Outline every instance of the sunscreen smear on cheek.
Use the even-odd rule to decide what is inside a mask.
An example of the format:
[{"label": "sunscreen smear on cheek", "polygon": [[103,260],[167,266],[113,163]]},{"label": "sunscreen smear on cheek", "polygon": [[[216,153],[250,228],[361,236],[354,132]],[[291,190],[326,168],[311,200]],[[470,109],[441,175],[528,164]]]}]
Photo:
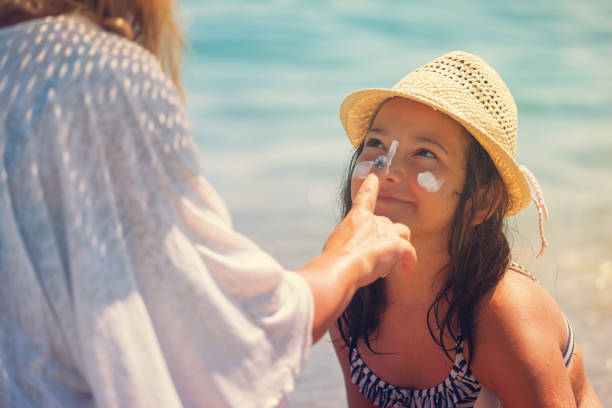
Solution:
[{"label": "sunscreen smear on cheek", "polygon": [[443,179],[437,179],[430,171],[426,171],[418,174],[417,179],[418,184],[426,190],[431,193],[437,192],[441,187],[443,183]]},{"label": "sunscreen smear on cheek", "polygon": [[365,179],[365,178],[370,172],[375,162],[371,161],[363,161],[365,162],[360,162],[355,165],[354,170],[353,168],[352,178]]}]

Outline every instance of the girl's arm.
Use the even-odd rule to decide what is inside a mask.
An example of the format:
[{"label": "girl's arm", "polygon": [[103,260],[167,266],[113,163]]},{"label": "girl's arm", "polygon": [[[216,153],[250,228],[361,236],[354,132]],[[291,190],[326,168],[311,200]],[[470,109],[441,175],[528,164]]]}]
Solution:
[{"label": "girl's arm", "polygon": [[572,356],[572,360],[568,368],[568,372],[575,398],[577,407],[585,408],[590,407],[602,408],[602,405],[598,398],[587,377],[584,367],[582,353],[577,344],[575,345],[574,352]]},{"label": "girl's arm", "polygon": [[364,395],[359,392],[359,387],[351,382],[351,379],[348,348],[345,347],[337,326],[333,324],[329,331],[331,339],[343,373],[348,404],[348,408],[373,408],[375,407]]},{"label": "girl's arm", "polygon": [[519,407],[576,407],[577,403],[591,401],[591,404],[581,406],[601,406],[589,385],[580,357],[571,362],[569,369],[564,365],[563,354],[567,341],[567,327],[562,313],[555,301],[538,283],[523,275],[509,271],[502,279],[481,301],[477,311],[474,351],[472,370],[482,385],[496,392],[504,408]]}]

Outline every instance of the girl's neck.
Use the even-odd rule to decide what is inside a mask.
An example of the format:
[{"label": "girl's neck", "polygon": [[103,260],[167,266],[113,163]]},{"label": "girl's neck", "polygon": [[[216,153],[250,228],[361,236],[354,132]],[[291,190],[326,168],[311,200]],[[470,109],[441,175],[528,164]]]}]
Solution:
[{"label": "girl's neck", "polygon": [[413,237],[412,242],[416,250],[418,259],[416,267],[409,275],[405,275],[399,267],[389,274],[385,281],[385,288],[388,305],[394,307],[429,307],[438,293],[442,285],[446,282],[447,276],[445,268],[449,262],[449,258],[448,251],[445,245],[435,244],[430,241]]}]

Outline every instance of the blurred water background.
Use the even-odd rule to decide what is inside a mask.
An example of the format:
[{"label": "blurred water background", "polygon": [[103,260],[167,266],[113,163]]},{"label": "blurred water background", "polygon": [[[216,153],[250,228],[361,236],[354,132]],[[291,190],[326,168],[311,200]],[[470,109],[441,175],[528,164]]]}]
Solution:
[{"label": "blurred water background", "polygon": [[[338,220],[337,200],[339,187],[351,149],[338,119],[338,105],[349,92],[363,87],[390,87],[411,70],[451,50],[460,49],[481,56],[500,73],[515,96],[519,111],[519,140],[516,158],[539,177],[553,218],[544,225],[551,247],[542,259],[534,260],[539,243],[536,211],[533,205],[510,221],[515,254],[555,297],[571,320],[584,355],[588,375],[604,406],[612,406],[612,133],[612,4],[609,0],[477,1],[319,1],[236,1],[210,2],[190,0],[179,3],[188,42],[183,71],[190,120],[207,176],[228,203],[237,230],[250,237],[289,269],[297,269],[317,254]],[[295,391],[287,397],[292,407],[345,407],[342,375],[327,338],[313,348],[307,368],[298,378]]]}]

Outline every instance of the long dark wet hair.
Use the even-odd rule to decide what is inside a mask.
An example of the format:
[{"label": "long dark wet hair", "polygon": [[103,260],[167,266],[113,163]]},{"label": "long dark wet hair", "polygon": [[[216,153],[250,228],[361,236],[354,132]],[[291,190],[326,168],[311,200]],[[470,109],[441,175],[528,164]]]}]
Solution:
[{"label": "long dark wet hair", "polygon": [[[466,342],[469,353],[468,368],[474,355],[474,326],[475,308],[483,295],[501,279],[510,261],[510,247],[504,232],[505,228],[504,217],[510,207],[510,199],[504,183],[489,155],[469,133],[465,131],[469,136],[469,144],[466,155],[465,184],[461,192],[448,236],[448,251],[451,261],[443,268],[448,272],[446,280],[428,309],[427,322],[430,335],[452,361],[450,352],[456,350],[462,339]],[[375,333],[387,304],[383,279],[378,280],[358,290],[337,323],[344,345],[349,348],[349,357],[362,337],[370,352],[378,353],[371,348],[370,339]],[[348,173],[343,183],[342,200],[342,216],[346,216],[352,206],[351,191],[351,176],[357,160],[364,148],[365,137],[349,161]],[[476,223],[477,213],[484,209],[487,215],[482,223]],[[493,197],[498,199],[482,199],[486,197]]]}]

